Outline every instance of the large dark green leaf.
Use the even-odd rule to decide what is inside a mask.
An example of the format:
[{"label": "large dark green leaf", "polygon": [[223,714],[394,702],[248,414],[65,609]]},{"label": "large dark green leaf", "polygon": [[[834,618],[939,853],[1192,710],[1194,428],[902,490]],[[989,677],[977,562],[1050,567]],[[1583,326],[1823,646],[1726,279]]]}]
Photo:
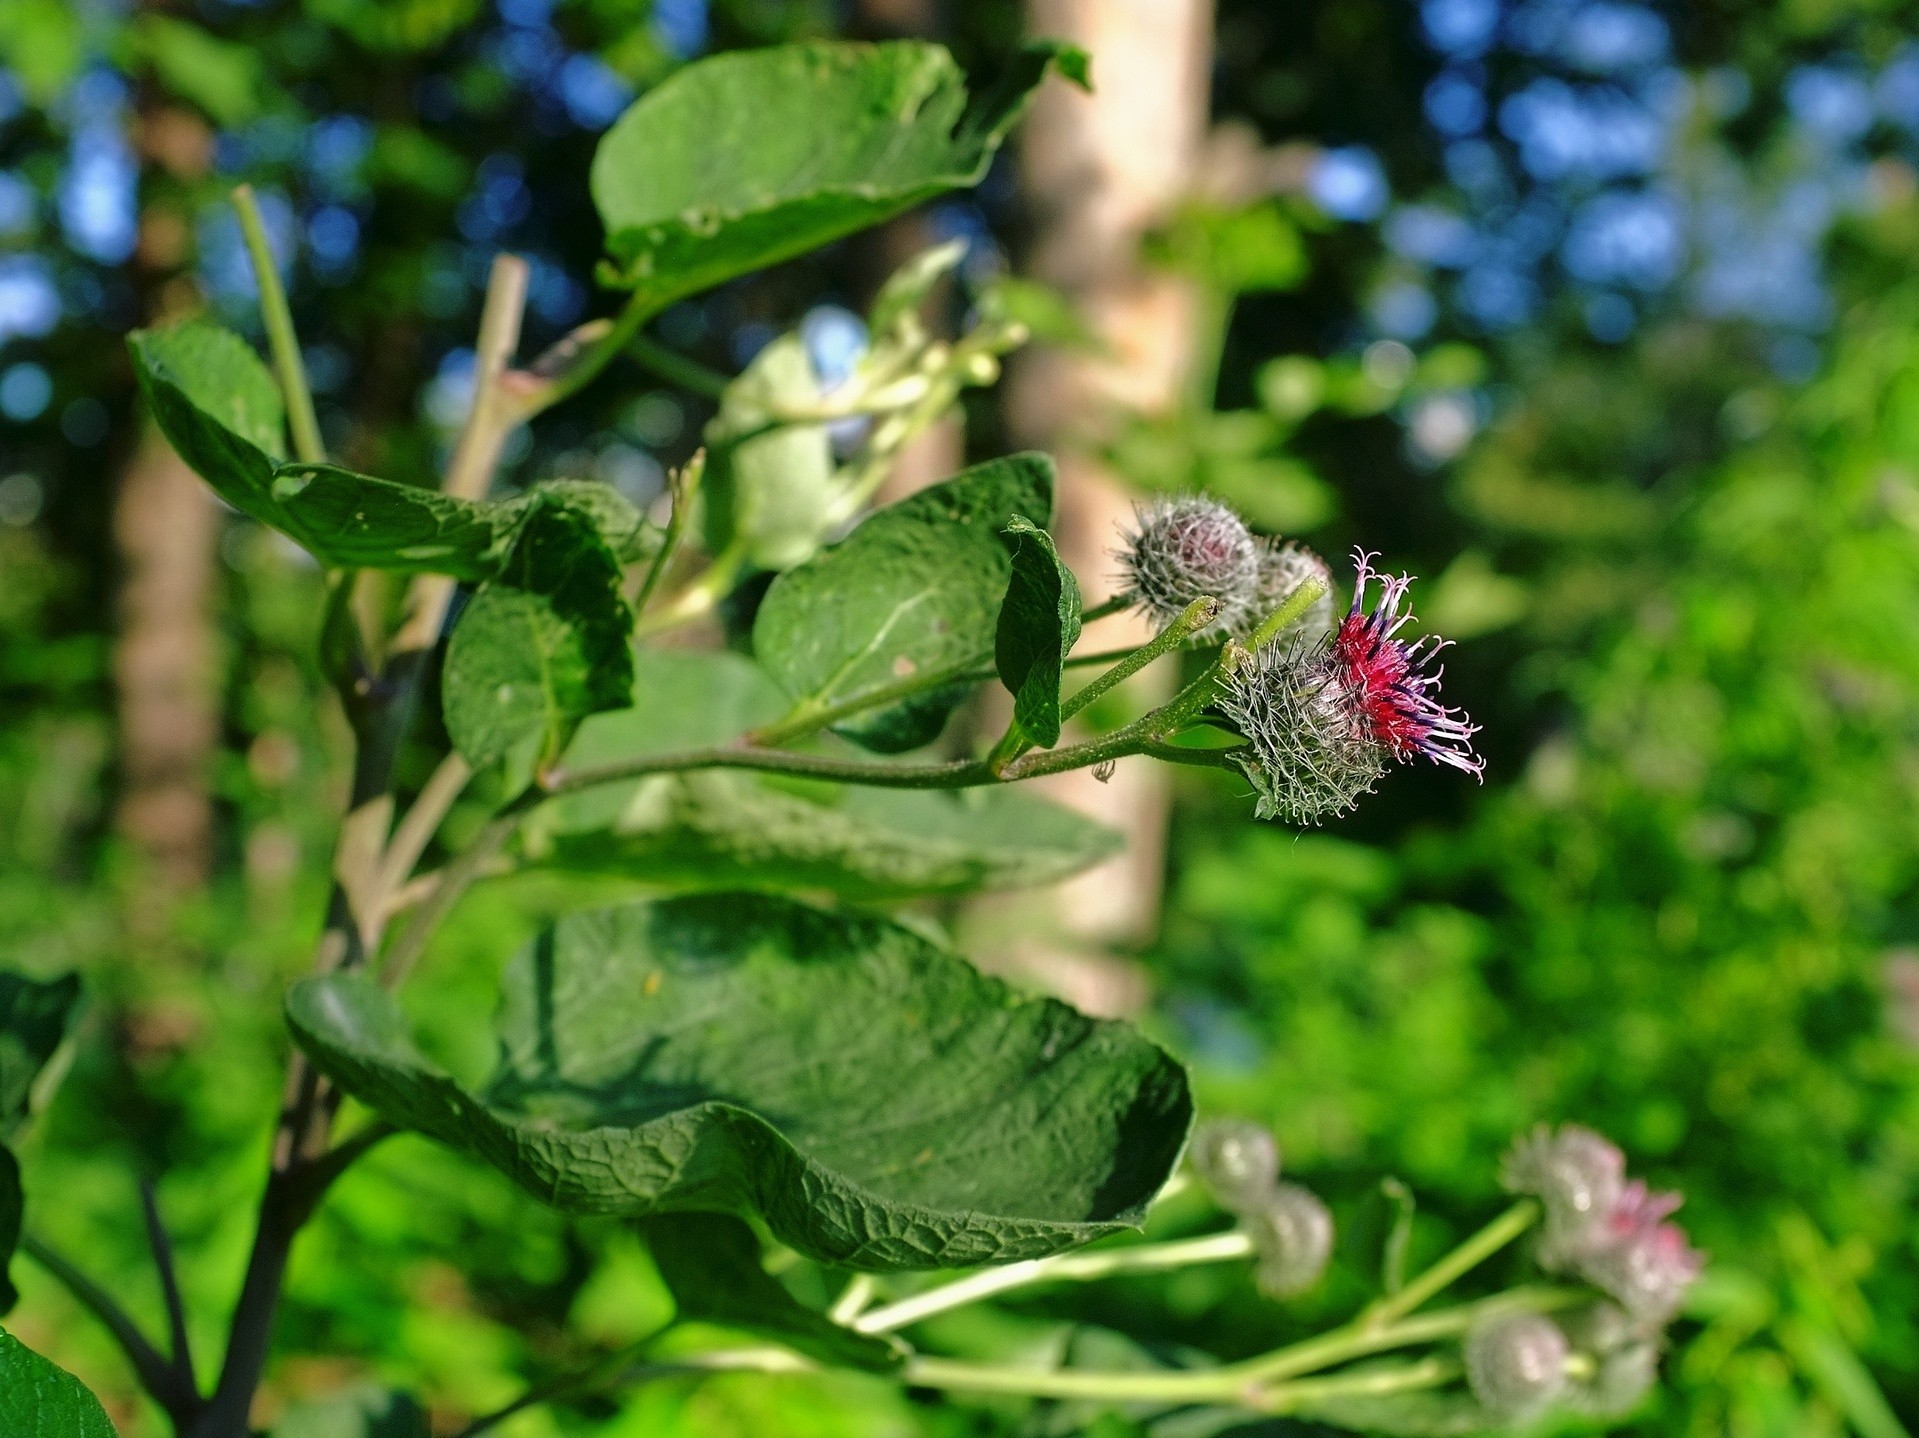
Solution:
[{"label": "large dark green leaf", "polygon": [[1081,627],[1081,596],[1075,577],[1060,560],[1050,535],[1020,517],[1008,529],[1014,545],[1011,576],[998,619],[995,649],[996,667],[1003,683],[1014,697],[1016,722],[1032,742],[1047,748],[1057,743],[1061,732],[1060,689],[1066,659],[1078,639]]},{"label": "large dark green leaf", "polygon": [[30,1350],[10,1334],[0,1331],[0,1432],[8,1438],[115,1438],[114,1430],[99,1402],[76,1378]]},{"label": "large dark green leaf", "polygon": [[931,1268],[1046,1255],[1137,1224],[1177,1159],[1192,1112],[1184,1070],[1128,1025],[1089,1019],[1051,999],[1023,998],[917,934],[884,920],[822,911],[760,895],[674,899],[570,917],[540,938],[508,968],[500,1027],[500,1067],[482,1089],[469,1091],[420,1053],[392,996],[357,974],[304,980],[288,994],[288,1017],[297,1040],[322,1071],[387,1119],[482,1157],[543,1199],[566,1211],[634,1215],[686,1210],[759,1214],[779,1240],[817,1259],[874,1269]]},{"label": "large dark green leaf", "polygon": [[673,1295],[679,1320],[712,1322],[767,1337],[829,1365],[887,1372],[898,1368],[906,1355],[902,1344],[887,1337],[863,1335],[800,1303],[763,1269],[757,1238],[745,1223],[729,1215],[705,1213],[659,1214],[646,1221],[644,1230],[656,1265]]},{"label": "large dark green leaf", "polygon": [[1084,56],[1069,48],[1040,44],[1023,51],[1002,85],[969,103],[963,76],[944,47],[903,41],[884,44],[809,43],[716,55],[684,68],[638,100],[602,138],[593,161],[590,188],[606,232],[612,272],[653,308],[811,249],[950,190],[976,184],[1051,63],[1085,83]]},{"label": "large dark green leaf", "polygon": [[[652,885],[691,889],[748,888],[789,892],[822,892],[867,901],[1055,882],[1109,857],[1122,843],[1118,834],[1069,810],[1011,788],[940,792],[798,784],[716,771],[628,780],[596,786],[542,805],[522,830],[522,854],[529,863],[575,872],[623,877]],[[588,718],[564,756],[563,768],[587,768],[652,754],[725,742],[782,714],[786,700],[753,663],[730,653],[650,651],[636,657],[633,707]]]},{"label": "large dark green leaf", "polygon": [[511,537],[519,510],[510,505],[476,503],[330,466],[287,462],[284,457],[283,407],[274,378],[243,339],[210,322],[191,320],[166,327],[134,332],[128,339],[141,389],[159,425],[179,455],[230,505],[293,538],[327,565],[447,574],[476,581],[494,573]]},{"label": "large dark green leaf", "polygon": [[[764,667],[796,701],[834,705],[910,677],[986,659],[994,648],[998,616],[1013,564],[1003,532],[1018,517],[1049,524],[1053,512],[1054,468],[1048,456],[1024,454],[979,465],[869,516],[848,537],[783,575],[771,586],[755,620],[754,651]],[[965,691],[948,686],[909,706],[897,705],[848,720],[835,731],[870,748],[894,753],[930,740]]]},{"label": "large dark green leaf", "polygon": [[595,514],[557,494],[537,493],[500,577],[481,586],[459,617],[449,641],[442,686],[443,712],[448,734],[463,757],[477,769],[509,755],[540,765],[558,756],[583,716],[625,706],[632,690],[631,607],[623,592],[621,564],[602,536]]}]

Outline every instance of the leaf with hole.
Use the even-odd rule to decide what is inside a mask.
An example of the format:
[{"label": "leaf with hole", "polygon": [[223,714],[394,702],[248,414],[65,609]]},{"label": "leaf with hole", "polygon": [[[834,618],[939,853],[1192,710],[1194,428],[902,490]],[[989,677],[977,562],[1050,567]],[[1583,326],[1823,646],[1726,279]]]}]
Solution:
[{"label": "leaf with hole", "polygon": [[1090,1019],[1051,999],[1023,997],[912,931],[880,918],[822,911],[767,895],[727,894],[641,904],[566,918],[524,950],[505,974],[497,1070],[477,1088],[463,1085],[421,1053],[393,997],[355,973],[305,979],[290,991],[286,1013],[297,1041],[322,1072],[383,1117],[488,1161],[542,1200],[569,1212],[627,1215],[694,1211],[758,1215],[782,1243],[825,1262],[885,1270],[995,1263],[1051,1254],[1136,1225],[1176,1163],[1192,1115],[1185,1071],[1128,1024]]},{"label": "leaf with hole", "polygon": [[198,319],[132,333],[128,341],[141,391],[160,428],[182,459],[230,505],[289,536],[328,566],[440,573],[475,582],[494,573],[512,538],[519,511],[512,505],[477,503],[327,465],[285,460],[283,406],[275,379],[244,340],[217,325]]},{"label": "leaf with hole", "polygon": [[733,1216],[707,1213],[660,1214],[645,1221],[644,1230],[654,1261],[676,1302],[678,1320],[714,1323],[767,1338],[828,1365],[882,1372],[896,1371],[906,1356],[903,1344],[891,1338],[861,1334],[800,1303],[763,1268],[758,1241],[749,1226]]},{"label": "leaf with hole", "polygon": [[456,749],[476,769],[512,756],[516,773],[546,765],[560,754],[585,715],[627,705],[632,683],[631,606],[622,589],[622,566],[603,538],[593,513],[554,493],[536,493],[501,576],[481,586],[459,617],[448,644],[442,683],[443,718]]},{"label": "leaf with hole", "polygon": [[114,1429],[97,1399],[76,1378],[29,1349],[11,1334],[0,1330],[0,1431],[8,1438],[115,1438]]},{"label": "leaf with hole", "polygon": [[998,619],[995,647],[996,666],[1003,684],[1014,697],[1014,719],[1032,742],[1045,748],[1057,743],[1061,733],[1060,692],[1066,659],[1079,638],[1081,626],[1081,596],[1075,577],[1060,560],[1050,535],[1018,516],[1006,530],[1013,543],[1012,572]]},{"label": "leaf with hole", "polygon": [[945,192],[976,184],[1051,66],[1085,84],[1085,56],[1069,47],[1037,42],[1018,53],[1003,83],[970,100],[961,70],[942,46],[912,40],[878,44],[814,42],[719,54],[688,65],[643,95],[602,137],[592,163],[591,192],[607,235],[608,279],[629,289],[648,310],[824,245]]},{"label": "leaf with hole", "polygon": [[[753,640],[758,661],[794,700],[810,706],[838,705],[931,673],[964,675],[971,666],[989,662],[1013,562],[1003,531],[1018,517],[1051,522],[1055,480],[1053,462],[1042,454],[1024,454],[984,463],[870,515],[845,538],[775,580],[756,616]],[[870,749],[895,753],[930,741],[968,689],[957,682],[841,721],[834,730]]]},{"label": "leaf with hole", "polygon": [[[673,889],[749,888],[794,893],[824,892],[866,902],[1054,883],[1113,855],[1122,843],[1116,831],[1011,786],[951,792],[880,789],[790,781],[733,771],[648,776],[596,785],[547,802],[529,816],[519,836],[522,859],[529,865],[570,873],[610,876]],[[748,659],[728,653],[642,651],[636,658],[632,707],[588,718],[563,757],[562,769],[576,770],[725,742],[780,716],[788,706],[776,687]]]}]

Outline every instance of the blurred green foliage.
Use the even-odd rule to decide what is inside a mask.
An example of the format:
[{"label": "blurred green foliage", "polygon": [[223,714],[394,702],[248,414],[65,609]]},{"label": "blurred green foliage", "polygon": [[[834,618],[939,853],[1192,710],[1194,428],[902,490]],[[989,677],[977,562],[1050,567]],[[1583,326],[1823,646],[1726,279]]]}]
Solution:
[{"label": "blurred green foliage", "polygon": [[[1532,1121],[1577,1119],[1614,1135],[1656,1182],[1688,1194],[1687,1223],[1712,1256],[1658,1398],[1628,1429],[1668,1435],[1884,1435],[1919,1411],[1919,1007],[1901,951],[1919,942],[1919,721],[1919,285],[1919,216],[1909,201],[1846,238],[1834,262],[1842,299],[1817,379],[1793,391],[1753,363],[1747,337],[1676,316],[1609,350],[1538,328],[1510,342],[1321,361],[1329,320],[1362,286],[1358,242],[1279,202],[1177,221],[1156,257],[1257,298],[1218,310],[1219,387],[1119,437],[1111,456],[1146,487],[1212,486],[1264,523],[1321,545],[1362,539],[1433,576],[1414,593],[1432,627],[1460,639],[1448,685],[1483,724],[1492,766],[1483,792],[1409,771],[1344,826],[1303,836],[1253,825],[1226,786],[1191,783],[1177,826],[1166,934],[1147,956],[1161,982],[1160,1027],[1197,1066],[1207,1106],[1270,1120],[1295,1171],[1332,1195],[1343,1225],[1339,1267],[1323,1291],[1280,1310],[1224,1272],[1115,1282],[942,1322],[942,1345],[972,1355],[1053,1352],[1081,1321],[1237,1353],[1311,1330],[1370,1285],[1392,1209],[1374,1184],[1391,1171],[1420,1196],[1414,1256],[1434,1254],[1486,1212],[1501,1146]],[[235,528],[224,550],[222,876],[203,898],[161,909],[106,832],[113,779],[101,490],[70,479],[92,465],[42,427],[23,437],[20,458],[70,478],[44,525],[0,532],[0,944],[28,970],[83,969],[94,988],[75,1075],[26,1147],[44,1195],[33,1216],[157,1326],[161,1310],[137,1223],[136,1177],[152,1176],[179,1243],[199,1351],[210,1354],[241,1270],[284,1044],[274,996],[307,960],[345,741],[309,658],[321,580],[262,532]],[[416,1139],[395,1139],[343,1180],[298,1250],[282,1321],[288,1349],[334,1355],[283,1364],[268,1393],[275,1412],[354,1376],[414,1389],[446,1416],[504,1404],[539,1377],[653,1331],[671,1303],[639,1239],[618,1224],[565,1222],[490,1173]],[[424,469],[435,437],[410,408],[445,336],[470,328],[474,295],[447,243],[475,167],[517,124],[498,73],[449,43],[477,8],[454,0],[320,1],[236,24],[232,44],[156,16],[130,37],[127,61],[224,125],[294,106],[309,84],[366,94],[377,123],[361,181],[381,199],[354,289],[303,292],[355,380],[329,403],[369,468]],[[926,1406],[879,1379],[681,1379],[525,1414],[502,1437],[1136,1432],[1126,1415]],[[439,1052],[481,1062],[496,970],[532,926],[542,895],[530,887],[476,892],[438,946],[412,1007]],[[1330,7],[1298,66],[1251,42],[1245,6],[1230,6],[1223,83],[1280,130],[1326,118],[1287,99],[1302,78],[1376,53],[1379,6]],[[23,1263],[19,1333],[100,1390],[127,1438],[155,1434],[108,1345],[39,1271]],[[1417,397],[1491,383],[1497,418],[1445,472],[1404,463],[1397,419]],[[0,36],[31,97],[51,98],[80,53],[65,6],[25,0],[0,9]],[[645,84],[672,64],[629,6],[604,0],[561,12],[626,77]],[[488,117],[467,133],[416,123],[388,99],[442,72]],[[715,360],[722,328],[804,302],[820,271],[735,295],[694,346]],[[821,29],[825,7],[737,5],[721,14],[722,44]],[[98,392],[125,426],[126,376],[66,339],[61,394]],[[551,223],[552,252],[582,277],[595,246],[580,195]],[[585,149],[572,137],[534,147],[534,167],[581,174]],[[1734,6],[1735,49],[1770,57],[1778,37]],[[1837,22],[1809,3],[1780,19],[1789,40]],[[1388,119],[1418,90],[1395,43]]]}]

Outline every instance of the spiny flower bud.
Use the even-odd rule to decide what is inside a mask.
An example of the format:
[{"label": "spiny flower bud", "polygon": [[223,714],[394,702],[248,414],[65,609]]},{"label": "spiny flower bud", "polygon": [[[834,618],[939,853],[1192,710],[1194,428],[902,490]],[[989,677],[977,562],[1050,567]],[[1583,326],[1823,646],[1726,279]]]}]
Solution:
[{"label": "spiny flower bud", "polygon": [[1329,567],[1319,555],[1303,545],[1263,536],[1256,540],[1259,555],[1258,582],[1255,600],[1240,625],[1236,637],[1248,638],[1270,614],[1275,613],[1305,581],[1316,580],[1324,587],[1321,594],[1270,642],[1281,643],[1298,640],[1319,642],[1332,632],[1334,611]]},{"label": "spiny flower bud", "polygon": [[1516,1141],[1504,1160],[1501,1179],[1508,1191],[1536,1196],[1545,1208],[1545,1222],[1538,1253],[1542,1265],[1550,1269],[1565,1267],[1602,1240],[1609,1217],[1624,1190],[1624,1156],[1618,1148],[1593,1130],[1569,1124],[1555,1132],[1543,1125]]},{"label": "spiny flower bud", "polygon": [[1405,762],[1418,754],[1480,776],[1484,762],[1471,751],[1470,738],[1477,730],[1460,712],[1440,705],[1434,697],[1441,671],[1427,668],[1445,642],[1430,638],[1409,644],[1394,637],[1412,616],[1399,610],[1411,580],[1405,575],[1383,579],[1379,603],[1370,613],[1363,608],[1373,574],[1366,554],[1360,552],[1353,606],[1328,639],[1316,644],[1303,639],[1268,643],[1229,673],[1219,707],[1250,745],[1237,760],[1257,792],[1256,815],[1308,824],[1345,811],[1382,776],[1389,760]]},{"label": "spiny flower bud", "polygon": [[1195,1132],[1190,1151],[1192,1165],[1222,1206],[1236,1212],[1253,1211],[1269,1198],[1280,1172],[1280,1154],[1272,1132],[1257,1123],[1239,1119],[1216,1119],[1203,1122]]},{"label": "spiny flower bud", "polygon": [[1510,1423],[1539,1415],[1566,1390],[1566,1364],[1571,1351],[1564,1333],[1549,1319],[1541,1314],[1509,1311],[1484,1317],[1468,1332],[1463,1349],[1468,1382],[1479,1403],[1495,1418]]},{"label": "spiny flower bud", "polygon": [[1255,603],[1260,578],[1259,555],[1252,533],[1232,508],[1207,497],[1191,495],[1158,499],[1136,509],[1136,528],[1124,534],[1125,545],[1114,554],[1121,564],[1120,580],[1125,597],[1163,628],[1195,601],[1208,596],[1220,600],[1220,616],[1206,633],[1232,632]]},{"label": "spiny flower bud", "polygon": [[1322,1276],[1330,1260],[1335,1234],[1333,1216],[1317,1196],[1297,1184],[1277,1182],[1259,1207],[1242,1215],[1242,1226],[1250,1236],[1258,1258],[1254,1279],[1261,1292],[1271,1298],[1286,1298],[1307,1290]]}]

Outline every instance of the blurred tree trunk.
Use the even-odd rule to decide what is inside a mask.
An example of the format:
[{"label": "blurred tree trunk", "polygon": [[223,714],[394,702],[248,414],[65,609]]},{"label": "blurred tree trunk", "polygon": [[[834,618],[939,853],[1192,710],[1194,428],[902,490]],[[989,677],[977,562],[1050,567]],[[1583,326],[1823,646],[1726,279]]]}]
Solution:
[{"label": "blurred tree trunk", "polygon": [[[1131,498],[1092,453],[1115,409],[1159,411],[1178,403],[1188,366],[1197,301],[1183,281],[1141,267],[1141,237],[1191,189],[1208,121],[1213,0],[1028,0],[1029,31],[1079,44],[1092,56],[1093,94],[1056,82],[1043,89],[1021,131],[1022,179],[1034,224],[1028,272],[1068,295],[1107,350],[1101,356],[1043,348],[1022,357],[1008,378],[1008,421],[1017,444],[1055,450],[1062,466],[1058,537],[1062,553],[1084,584],[1089,606],[1110,594],[1116,526],[1131,519]],[[1164,769],[1137,759],[1122,762],[1107,784],[1082,771],[1043,781],[1051,797],[1097,817],[1126,834],[1125,853],[1043,896],[1044,906],[1026,905],[1014,926],[1029,975],[1094,1010],[1125,1011],[1145,1002],[1140,973],[1098,956],[1104,946],[1143,943],[1156,928],[1163,877],[1169,789]],[[1142,640],[1150,632],[1126,615],[1095,626],[1089,640],[1099,649]],[[1167,692],[1171,674],[1150,673],[1133,682],[1132,701],[1143,706]]]},{"label": "blurred tree trunk", "polygon": [[[141,434],[115,491],[112,527],[121,576],[114,656],[122,785],[116,827],[146,860],[150,878],[167,891],[184,892],[204,884],[211,860],[212,817],[208,768],[218,734],[214,631],[210,613],[221,512],[207,490],[143,415]],[[143,159],[141,231],[137,265],[149,321],[173,318],[196,302],[190,283],[178,277],[191,242],[185,214],[152,194],[171,176],[189,180],[204,175],[211,158],[212,134],[199,118],[148,94],[137,109],[137,140]]]}]

